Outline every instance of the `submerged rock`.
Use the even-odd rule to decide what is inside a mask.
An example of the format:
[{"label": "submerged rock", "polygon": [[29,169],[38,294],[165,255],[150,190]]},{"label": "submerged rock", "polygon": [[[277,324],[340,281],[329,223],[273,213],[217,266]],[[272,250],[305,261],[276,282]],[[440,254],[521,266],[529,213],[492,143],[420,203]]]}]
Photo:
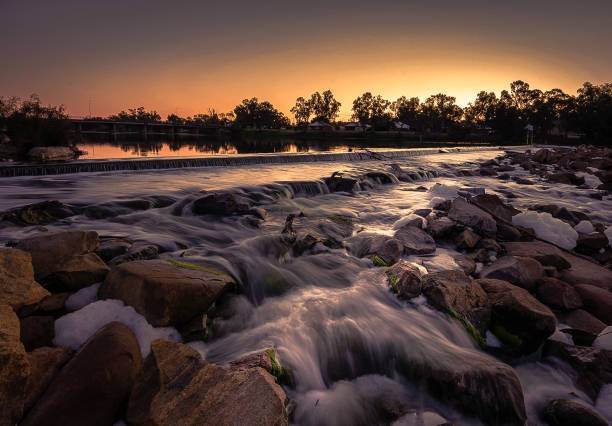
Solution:
[{"label": "submerged rock", "polygon": [[161,339],[152,342],[150,355],[145,359],[143,367],[137,378],[129,400],[126,420],[132,425],[159,425],[182,424],[217,425],[235,424],[272,425],[276,426],[289,424],[285,408],[285,395],[281,387],[275,383],[274,377],[260,367],[240,369],[226,370],[216,365],[206,363],[195,350],[185,345]]},{"label": "submerged rock", "polygon": [[28,205],[14,209],[8,211],[0,214],[3,220],[7,220],[16,224],[25,226],[34,225],[45,225],[74,215],[72,209],[56,200],[52,200]]},{"label": "submerged rock", "polygon": [[240,195],[226,192],[220,192],[218,193],[210,193],[194,201],[192,207],[193,213],[198,215],[209,214],[223,215],[244,214],[248,213],[252,206],[252,202],[247,198]]},{"label": "submerged rock", "polygon": [[0,302],[0,424],[7,425],[16,425],[23,413],[24,404],[26,393],[26,384],[31,370],[25,349],[20,340],[20,325],[18,317],[9,305]]},{"label": "submerged rock", "polygon": [[419,296],[422,290],[422,276],[420,270],[415,266],[406,261],[402,261],[387,270],[387,276],[388,282],[391,288],[399,297],[408,299]]},{"label": "submerged rock", "polygon": [[127,262],[113,268],[107,276],[98,293],[99,299],[118,299],[131,306],[139,313],[146,317],[147,321],[154,326],[163,326],[183,324],[207,311],[214,302],[233,281],[229,276],[194,265],[182,262],[162,260],[141,261]]},{"label": "submerged rock", "polygon": [[19,249],[0,248],[0,303],[5,303],[10,305],[13,309],[18,310],[28,305],[32,305],[37,303],[50,294],[50,293],[37,283],[34,279],[34,272],[30,254]]},{"label": "submerged rock", "polygon": [[498,279],[480,279],[476,281],[485,291],[492,306],[491,329],[496,336],[512,351],[526,354],[534,351],[555,331],[556,319],[551,310],[538,301],[524,289]]},{"label": "submerged rock", "polygon": [[549,402],[544,410],[543,419],[551,426],[608,426],[608,422],[590,408],[578,402],[565,399],[558,399]]},{"label": "submerged rock", "polygon": [[42,396],[20,424],[24,426],[39,425],[96,425],[105,426],[113,424],[117,418],[120,409],[127,399],[142,361],[139,345],[133,333],[123,324],[112,322],[99,330],[88,340],[68,363],[58,373]]},{"label": "submerged rock", "polygon": [[377,256],[387,265],[393,265],[399,260],[403,253],[404,247],[401,241],[393,237],[379,234],[367,234],[361,233],[346,241],[350,253],[357,257],[373,256]]},{"label": "submerged rock", "polygon": [[431,236],[421,229],[415,226],[408,225],[398,229],[393,236],[403,244],[405,253],[410,254],[427,254],[435,252],[436,246],[434,239]]}]

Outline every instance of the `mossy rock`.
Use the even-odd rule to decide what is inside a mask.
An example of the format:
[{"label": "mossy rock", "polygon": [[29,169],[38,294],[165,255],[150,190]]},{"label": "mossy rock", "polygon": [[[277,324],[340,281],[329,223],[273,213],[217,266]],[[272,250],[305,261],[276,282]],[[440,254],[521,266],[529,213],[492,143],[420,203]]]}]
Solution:
[{"label": "mossy rock", "polygon": [[282,366],[280,364],[277,360],[275,350],[270,348],[270,349],[265,350],[269,357],[272,365],[272,369],[271,373],[276,379],[277,383],[285,386],[294,387],[295,383],[290,369]]},{"label": "mossy rock", "polygon": [[486,348],[486,341],[466,317],[451,309],[449,309],[449,314],[461,322],[461,323],[468,332],[472,338],[482,349]]},{"label": "mossy rock", "polygon": [[374,254],[371,258],[372,262],[373,262],[374,266],[379,267],[388,267],[387,263],[381,258],[379,256],[375,255]]},{"label": "mossy rock", "polygon": [[520,353],[523,343],[521,338],[509,332],[506,328],[501,325],[497,324],[491,328],[491,332],[495,335],[505,348],[509,350],[514,353]]},{"label": "mossy rock", "polygon": [[332,215],[334,216],[330,216],[327,218],[339,224],[349,225],[353,225],[353,219],[349,217],[344,216]]}]

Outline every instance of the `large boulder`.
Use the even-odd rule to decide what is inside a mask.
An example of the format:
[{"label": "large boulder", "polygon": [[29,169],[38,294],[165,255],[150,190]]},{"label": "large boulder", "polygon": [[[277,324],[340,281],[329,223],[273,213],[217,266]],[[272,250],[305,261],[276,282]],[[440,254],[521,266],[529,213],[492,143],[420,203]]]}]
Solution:
[{"label": "large boulder", "polygon": [[55,328],[54,330],[55,319],[53,316],[39,315],[35,315],[22,318],[20,319],[21,327],[21,340],[28,352],[40,347],[53,345],[53,340],[55,336]]},{"label": "large boulder", "polygon": [[538,301],[526,290],[501,280],[493,279],[480,279],[476,281],[485,291],[492,306],[491,329],[505,345],[515,352],[522,353],[530,353],[534,351],[556,330],[556,318],[549,308]]},{"label": "large boulder", "polygon": [[561,250],[552,244],[540,241],[531,241],[529,242],[508,242],[502,244],[508,255],[533,258],[545,266],[554,266],[558,269],[560,273],[558,278],[572,285],[583,284],[588,284],[603,288],[612,292],[612,271],[585,259]]},{"label": "large boulder", "polygon": [[274,377],[260,367],[242,369],[226,370],[216,365],[206,363],[195,350],[185,345],[161,339],[153,342],[151,346],[151,353],[145,360],[130,396],[126,418],[127,422],[134,425],[218,425],[237,424],[268,425],[287,425],[288,421],[285,409],[285,395],[281,387],[275,383]]},{"label": "large boulder", "polygon": [[455,316],[459,316],[465,318],[483,337],[489,324],[491,316],[491,306],[486,294],[482,288],[477,282],[473,281],[461,271],[453,270],[428,274],[424,277],[422,286],[424,294],[431,305],[444,312],[450,313]]},{"label": "large boulder", "polygon": [[239,214],[246,214],[252,206],[252,202],[247,198],[240,195],[227,192],[221,192],[217,193],[209,193],[194,201],[192,205],[192,210],[194,214],[202,215],[205,214],[228,215]]},{"label": "large boulder", "polygon": [[577,309],[559,317],[559,322],[570,327],[571,330],[576,330],[580,332],[585,333],[591,336],[590,343],[594,340],[600,332],[606,328],[606,324],[601,321],[583,309]]},{"label": "large boulder", "polygon": [[583,301],[584,309],[585,309],[607,325],[612,325],[612,293],[604,289],[592,285],[584,284],[574,286]]},{"label": "large boulder", "polygon": [[109,267],[94,253],[88,253],[81,255],[76,255],[57,262],[55,266],[55,271],[42,279],[46,286],[50,287],[55,291],[75,291],[99,282],[103,281],[109,271]]},{"label": "large boulder", "polygon": [[75,159],[77,157],[77,153],[73,148],[64,146],[50,146],[48,147],[35,147],[30,149],[27,154],[29,160],[36,162],[43,162],[66,161]]},{"label": "large boulder", "polygon": [[507,281],[515,285],[531,291],[535,290],[536,282],[544,275],[544,270],[541,264],[537,261],[531,258],[510,256],[504,256],[482,270],[480,274],[481,278],[497,279]]},{"label": "large boulder", "polygon": [[402,255],[404,250],[403,244],[397,239],[388,235],[374,234],[367,234],[361,233],[347,240],[347,246],[351,254],[357,257],[374,256],[378,256],[386,265],[391,265],[397,262]]},{"label": "large boulder", "polygon": [[0,303],[5,303],[10,305],[13,309],[18,310],[28,305],[32,305],[37,303],[50,294],[50,293],[37,283],[34,279],[34,272],[30,254],[19,249],[0,248]]},{"label": "large boulder", "polygon": [[50,384],[42,396],[20,424],[24,426],[39,425],[96,425],[105,426],[113,424],[118,418],[119,411],[128,398],[142,361],[139,345],[133,333],[123,324],[112,322],[99,330],[89,338],[77,353],[60,371]]},{"label": "large boulder", "polygon": [[488,213],[476,206],[471,204],[464,197],[459,197],[452,201],[451,207],[448,214],[448,218],[464,225],[465,226],[473,228],[476,232],[486,236],[495,236],[497,229],[497,225],[495,219]]},{"label": "large boulder", "polygon": [[27,380],[26,391],[26,398],[24,408],[25,413],[30,410],[42,395],[62,367],[66,364],[73,354],[72,348],[68,347],[41,347],[28,353],[28,358],[31,368],[31,373]]},{"label": "large boulder", "polygon": [[608,422],[589,407],[575,401],[564,399],[551,400],[544,409],[543,418],[549,426],[608,426]]},{"label": "large boulder", "polygon": [[43,279],[53,273],[58,271],[58,265],[74,256],[83,255],[92,252],[98,248],[99,244],[98,234],[94,231],[75,231],[71,231],[40,233],[34,236],[19,241],[16,248],[27,252],[31,254],[36,280]]},{"label": "large boulder", "polygon": [[582,307],[582,299],[574,287],[562,281],[552,277],[544,277],[539,280],[536,293],[539,300],[548,306],[555,309],[562,310],[572,310]]},{"label": "large boulder", "polygon": [[421,294],[422,286],[422,275],[419,269],[415,266],[406,261],[401,261],[387,270],[387,276],[388,282],[391,288],[399,297],[408,299],[419,296]]},{"label": "large boulder", "polygon": [[98,293],[99,299],[118,299],[131,306],[154,326],[163,326],[183,324],[209,309],[214,302],[233,281],[229,276],[186,263],[166,260],[151,260],[128,262],[115,267],[108,274]]},{"label": "large boulder", "polygon": [[0,302],[0,425],[15,425],[19,420],[23,413],[27,380],[30,374],[30,366],[25,349],[20,340],[20,325],[18,317],[9,305]]},{"label": "large boulder", "polygon": [[520,212],[520,211],[511,206],[504,203],[501,200],[497,195],[491,194],[481,194],[472,198],[471,202],[486,211],[508,222],[512,222],[512,217]]},{"label": "large boulder", "polygon": [[427,254],[435,252],[436,246],[434,239],[431,236],[421,229],[415,226],[408,225],[398,229],[393,236],[402,243],[404,247],[404,251],[408,254]]},{"label": "large boulder", "polygon": [[552,340],[548,340],[544,346],[543,351],[543,357],[553,357],[562,361],[570,365],[577,375],[577,384],[591,399],[596,400],[600,390],[604,385],[612,383],[612,351],[599,348],[580,346],[576,346]]}]

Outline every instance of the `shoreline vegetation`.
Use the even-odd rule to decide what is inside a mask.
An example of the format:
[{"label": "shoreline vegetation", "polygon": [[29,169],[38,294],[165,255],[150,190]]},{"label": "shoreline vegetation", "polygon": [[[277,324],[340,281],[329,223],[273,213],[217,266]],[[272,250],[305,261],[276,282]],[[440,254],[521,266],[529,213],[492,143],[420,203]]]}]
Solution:
[{"label": "shoreline vegetation", "polygon": [[[559,89],[544,91],[531,88],[528,83],[518,80],[510,83],[510,90],[503,90],[498,97],[494,92],[481,91],[464,109],[457,105],[454,97],[440,93],[433,95],[422,101],[416,97],[401,97],[394,101],[366,92],[353,100],[351,122],[337,121],[341,105],[330,90],[297,98],[296,103],[290,110],[294,117],[293,122],[268,101],[260,101],[256,98],[245,99],[230,112],[220,113],[211,108],[208,112],[187,117],[169,114],[164,121],[156,110],[147,111],[144,107],[132,108],[107,117],[85,117],[88,122],[107,122],[165,124],[175,126],[197,126],[212,130],[213,139],[233,138],[252,139],[291,137],[300,140],[351,141],[370,143],[391,140],[411,142],[472,142],[496,144],[537,143],[609,145],[612,140],[612,83],[596,85],[587,82],[572,96]],[[79,155],[76,145],[78,138],[74,123],[63,106],[43,105],[36,94],[27,99],[12,97],[0,97],[0,160],[27,159],[38,161],[72,159]],[[38,147],[52,147],[49,150],[30,151]]]}]

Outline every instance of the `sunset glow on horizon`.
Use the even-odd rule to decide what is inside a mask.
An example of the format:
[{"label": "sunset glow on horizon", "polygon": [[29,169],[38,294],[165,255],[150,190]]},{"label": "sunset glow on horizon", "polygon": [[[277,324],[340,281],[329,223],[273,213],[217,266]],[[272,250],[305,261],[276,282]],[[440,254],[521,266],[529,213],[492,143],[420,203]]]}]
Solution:
[{"label": "sunset glow on horizon", "polygon": [[[482,90],[499,92],[519,78],[542,90],[559,88],[573,95],[585,80],[597,83],[612,81],[612,55],[602,53],[612,51],[612,5],[604,1],[570,2],[515,2],[504,6],[475,1],[460,5],[445,1],[433,1],[426,5],[390,0],[375,4],[341,1],[331,5],[316,0],[305,6],[276,1],[255,5],[242,0],[229,5],[189,2],[132,1],[127,5],[115,0],[96,5],[69,1],[39,2],[33,14],[31,2],[1,1],[0,6],[4,19],[0,40],[6,64],[0,69],[0,95],[24,97],[36,92],[44,103],[63,104],[72,116],[106,116],[137,105],[156,110],[164,117],[172,113],[184,116],[207,112],[210,107],[221,113],[232,110],[242,99],[254,97],[268,101],[293,119],[289,111],[298,96],[309,96],[312,92],[330,89],[342,104],[339,120],[350,119],[352,100],[367,90],[393,101],[400,96],[425,98],[440,92],[456,97],[458,105],[466,106]],[[522,9],[531,10],[528,19]]]}]

